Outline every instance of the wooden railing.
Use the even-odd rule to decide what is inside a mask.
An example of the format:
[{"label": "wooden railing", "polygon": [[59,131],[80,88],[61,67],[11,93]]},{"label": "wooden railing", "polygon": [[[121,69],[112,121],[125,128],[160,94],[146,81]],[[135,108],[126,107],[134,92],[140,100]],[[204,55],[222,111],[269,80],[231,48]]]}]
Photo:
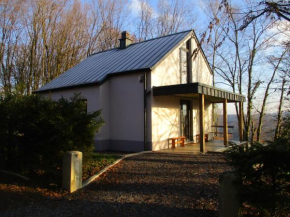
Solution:
[{"label": "wooden railing", "polygon": [[[223,135],[224,134],[222,129],[222,131],[218,131],[218,128],[222,128],[223,130],[224,126],[220,125],[212,125],[211,127],[215,129],[211,132],[208,132],[213,134],[213,139],[218,140],[222,140],[224,139]],[[229,132],[228,133],[228,139],[233,139],[233,133]],[[232,129],[235,127],[233,126],[228,126],[228,129]]]}]

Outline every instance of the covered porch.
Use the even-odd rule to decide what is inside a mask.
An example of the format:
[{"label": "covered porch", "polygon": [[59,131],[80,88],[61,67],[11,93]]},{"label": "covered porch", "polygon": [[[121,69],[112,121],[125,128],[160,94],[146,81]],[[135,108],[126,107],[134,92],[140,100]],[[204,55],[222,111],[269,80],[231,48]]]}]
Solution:
[{"label": "covered porch", "polygon": [[[176,148],[171,148],[170,146],[168,147],[170,148],[157,151],[157,152],[166,153],[185,154],[200,154],[200,144],[198,143],[186,143],[184,147],[180,146],[176,146]],[[219,140],[211,140],[208,142],[206,142],[206,151],[209,152],[222,152],[226,150],[227,148],[226,146],[225,148],[223,141]]]},{"label": "covered porch", "polygon": [[[199,145],[195,145],[200,149],[197,151],[204,153],[214,148],[219,150],[219,146],[223,146],[220,148],[225,148],[227,145],[229,140],[228,135],[227,104],[230,103],[238,103],[239,107],[239,116],[238,120],[239,134],[239,140],[242,141],[243,139],[243,118],[242,114],[243,106],[243,102],[245,101],[245,97],[242,95],[233,93],[222,89],[216,88],[212,86],[200,83],[190,83],[186,84],[182,84],[157,87],[153,87],[153,96],[172,96],[177,97],[181,99],[193,99],[198,100],[199,119]],[[222,103],[223,107],[223,141],[213,141],[205,142],[206,134],[205,130],[204,115],[204,111],[205,101],[212,103]],[[186,151],[187,147],[181,147]],[[193,153],[197,148],[193,148]]]}]

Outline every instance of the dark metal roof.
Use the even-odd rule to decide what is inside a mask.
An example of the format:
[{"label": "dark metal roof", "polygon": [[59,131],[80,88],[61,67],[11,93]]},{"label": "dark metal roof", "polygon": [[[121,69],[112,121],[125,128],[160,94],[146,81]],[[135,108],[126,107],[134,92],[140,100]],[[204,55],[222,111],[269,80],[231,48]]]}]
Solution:
[{"label": "dark metal roof", "polygon": [[107,78],[107,76],[119,73],[129,72],[143,70],[151,70],[158,65],[158,63],[166,57],[168,53],[181,43],[181,41],[194,31],[190,30],[152,39],[137,43],[132,44],[124,49],[117,48],[94,54],[87,58],[77,65],[64,73],[47,84],[41,87],[37,92],[70,87],[90,84],[101,83]]},{"label": "dark metal roof", "polygon": [[208,85],[201,83],[197,82],[195,83],[181,84],[165,86],[155,87],[153,87],[153,96],[160,96],[171,95],[179,97],[188,98],[194,98],[194,99],[198,98],[200,94],[204,94],[206,98],[206,100],[213,102],[222,102],[222,99],[227,99],[229,103],[230,102],[245,102],[246,100],[244,96],[240,94],[235,93],[225,90]]}]

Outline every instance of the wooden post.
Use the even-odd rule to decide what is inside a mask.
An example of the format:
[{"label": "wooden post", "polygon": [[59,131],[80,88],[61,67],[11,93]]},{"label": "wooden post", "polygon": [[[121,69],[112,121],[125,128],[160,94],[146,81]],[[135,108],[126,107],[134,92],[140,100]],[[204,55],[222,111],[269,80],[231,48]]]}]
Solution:
[{"label": "wooden post", "polygon": [[199,137],[200,145],[200,152],[205,153],[205,140],[204,123],[204,94],[200,94],[199,97],[199,105],[200,117],[199,115],[200,121],[200,139]]},{"label": "wooden post", "polygon": [[63,181],[62,179],[63,184],[63,188],[67,189],[70,193],[71,193],[81,188],[82,188],[82,152],[76,151],[69,151],[64,154],[63,161]]},{"label": "wooden post", "polygon": [[238,217],[239,209],[239,205],[238,188],[237,184],[239,179],[238,180],[238,176],[235,173],[231,172],[226,172],[222,174],[221,174],[219,178],[220,187],[219,188],[219,217]]},{"label": "wooden post", "polygon": [[224,99],[223,102],[223,125],[224,131],[223,129],[224,139],[224,145],[227,146],[228,140],[228,130],[227,115],[227,99]]},{"label": "wooden post", "polygon": [[243,102],[239,102],[239,129],[240,141],[243,141]]}]

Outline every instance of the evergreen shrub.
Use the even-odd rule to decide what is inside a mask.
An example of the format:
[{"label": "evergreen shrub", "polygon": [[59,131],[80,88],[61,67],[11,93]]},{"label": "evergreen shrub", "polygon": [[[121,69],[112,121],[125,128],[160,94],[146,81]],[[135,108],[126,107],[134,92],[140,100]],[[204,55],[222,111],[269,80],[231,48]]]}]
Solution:
[{"label": "evergreen shrub", "polygon": [[61,98],[60,100],[56,101],[36,95],[18,97],[15,94],[0,98],[0,164],[3,169],[25,172],[34,171],[43,171],[47,173],[56,168],[61,168],[63,155],[66,151],[77,150],[83,152],[85,157],[92,153],[95,134],[104,123],[100,116],[101,111],[87,113],[86,108],[86,102],[79,94],[75,94],[72,98],[68,99]]}]

